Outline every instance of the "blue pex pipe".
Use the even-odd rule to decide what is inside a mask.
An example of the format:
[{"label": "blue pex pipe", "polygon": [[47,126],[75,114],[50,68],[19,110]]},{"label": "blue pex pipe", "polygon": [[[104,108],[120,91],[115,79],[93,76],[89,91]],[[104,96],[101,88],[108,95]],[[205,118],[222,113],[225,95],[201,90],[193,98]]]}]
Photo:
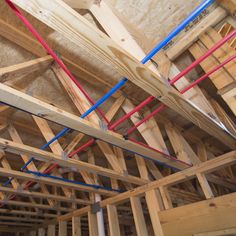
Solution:
[{"label": "blue pex pipe", "polygon": [[204,10],[215,1],[213,0],[208,0],[204,1],[191,13],[172,31],[168,34],[166,38],[159,43],[156,47],[151,50],[148,54],[141,62],[143,64],[144,64],[148,61],[159,51],[165,46],[181,31],[193,20]]},{"label": "blue pex pipe", "polygon": [[46,174],[39,172],[38,172],[27,170],[26,173],[33,174],[40,177],[45,177],[53,179],[58,180],[69,183],[71,183],[83,186],[90,187],[97,189],[100,189],[109,191],[120,192],[118,193],[122,192],[121,190],[117,189],[116,189],[105,187],[98,185],[87,184],[82,182],[71,180],[55,176]]}]

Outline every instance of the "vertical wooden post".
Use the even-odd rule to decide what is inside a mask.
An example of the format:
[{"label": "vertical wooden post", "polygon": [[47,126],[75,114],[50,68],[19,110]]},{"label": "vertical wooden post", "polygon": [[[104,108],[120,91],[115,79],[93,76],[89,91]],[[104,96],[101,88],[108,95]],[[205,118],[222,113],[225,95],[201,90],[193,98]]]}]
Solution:
[{"label": "vertical wooden post", "polygon": [[164,236],[164,235],[160,221],[158,211],[159,213],[160,209],[157,196],[156,190],[151,190],[145,193],[147,194],[145,195],[148,208],[152,224],[155,236]]},{"label": "vertical wooden post", "polygon": [[47,236],[55,236],[55,225],[48,225],[47,234]]},{"label": "vertical wooden post", "polygon": [[37,235],[36,231],[30,231],[29,234],[29,236],[36,236]]},{"label": "vertical wooden post", "polygon": [[80,217],[72,217],[72,236],[81,236],[81,221]]},{"label": "vertical wooden post", "polygon": [[59,221],[59,236],[67,236],[67,222],[65,221]]},{"label": "vertical wooden post", "polygon": [[110,235],[113,236],[119,236],[121,235],[120,230],[118,216],[117,210],[116,206],[112,205],[107,205],[107,209],[108,217],[109,227]]},{"label": "vertical wooden post", "polygon": [[97,219],[96,214],[94,214],[90,211],[88,212],[88,216],[89,232],[89,236],[98,236],[98,232]]},{"label": "vertical wooden post", "polygon": [[141,202],[139,197],[132,197],[130,198],[132,210],[135,223],[136,231],[138,236],[148,236],[147,228],[146,225],[143,213]]},{"label": "vertical wooden post", "polygon": [[45,229],[43,228],[39,228],[38,231],[38,236],[45,236]]}]

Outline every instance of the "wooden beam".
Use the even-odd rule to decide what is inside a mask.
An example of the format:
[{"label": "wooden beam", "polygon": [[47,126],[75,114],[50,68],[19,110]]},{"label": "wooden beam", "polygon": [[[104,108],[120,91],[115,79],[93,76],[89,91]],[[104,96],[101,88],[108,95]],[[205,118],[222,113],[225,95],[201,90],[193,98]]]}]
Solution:
[{"label": "wooden beam", "polygon": [[67,222],[65,221],[59,221],[59,236],[67,236]]},{"label": "wooden beam", "polygon": [[135,223],[136,230],[137,234],[137,236],[148,236],[148,234],[145,219],[143,213],[143,211],[140,199],[137,197],[131,197],[130,199],[132,210],[133,216]]},{"label": "wooden beam", "polygon": [[89,236],[97,236],[98,234],[98,230],[97,219],[96,214],[93,214],[90,210],[88,213],[88,220],[89,232]]},{"label": "wooden beam", "polygon": [[209,184],[205,175],[201,173],[197,173],[197,178],[200,184],[204,194],[207,199],[215,197],[214,196],[214,195]]},{"label": "wooden beam", "polygon": [[35,198],[50,199],[61,202],[75,203],[78,204],[88,205],[92,203],[91,201],[77,198],[75,199],[62,196],[53,194],[49,194],[37,192],[35,192],[24,190],[20,190],[7,187],[4,187],[0,186],[0,191],[2,192],[14,194],[24,196],[30,197],[31,196]]},{"label": "wooden beam", "polygon": [[0,203],[4,205],[17,206],[19,207],[20,206],[32,208],[36,208],[40,209],[49,210],[57,211],[68,212],[72,211],[72,209],[61,207],[54,207],[56,206],[51,207],[50,205],[42,204],[27,202],[20,201],[6,200],[0,200]]},{"label": "wooden beam", "polygon": [[60,186],[71,188],[76,190],[80,190],[90,192],[94,192],[107,195],[114,195],[115,193],[110,191],[104,190],[97,190],[94,188],[76,184],[72,183],[65,182],[58,180],[53,179],[46,177],[39,177],[35,175],[31,174],[28,174],[23,172],[11,170],[3,169],[5,168],[0,168],[0,176],[14,177],[17,178],[25,180],[28,180],[45,184],[61,187]]},{"label": "wooden beam", "polygon": [[80,9],[89,9],[91,6],[94,0],[78,0],[80,1],[76,0],[62,0],[71,7],[73,8]]},{"label": "wooden beam", "polygon": [[63,160],[61,156],[48,152],[35,148],[25,145],[13,142],[8,140],[2,139],[0,137],[0,148],[4,149],[9,152],[19,154],[24,154],[33,156],[36,159],[40,161],[59,164],[58,165],[60,166],[72,168],[78,170],[76,171],[85,170],[89,172],[102,175],[113,178],[122,180],[128,182],[135,183],[133,184],[141,185],[146,183],[149,181],[132,176],[129,175],[125,176],[112,170],[81,161],[72,159]]},{"label": "wooden beam", "polygon": [[[94,124],[92,124],[88,121],[82,119],[77,116],[71,114],[60,109],[54,107],[28,95],[2,84],[0,84],[0,100],[7,103],[36,115],[47,119],[62,125],[86,134],[87,134],[124,149],[129,150],[134,153],[157,160],[179,169],[183,169],[187,167],[187,165],[168,159],[163,155],[154,151],[136,144],[130,141],[125,140],[122,136],[118,134],[111,131],[105,131],[100,128]],[[234,140],[233,140],[227,135],[226,139],[230,142],[230,146],[235,144]]]},{"label": "wooden beam", "polygon": [[58,216],[55,214],[51,214],[44,212],[35,212],[20,210],[4,209],[1,208],[0,211],[1,214],[14,215],[20,216],[18,215],[27,216],[25,215],[29,216],[33,216],[45,218],[55,218]]},{"label": "wooden beam", "polygon": [[80,236],[82,235],[81,232],[82,234],[81,229],[81,221],[80,217],[72,217],[72,236]]},{"label": "wooden beam", "polygon": [[156,190],[152,189],[154,190],[147,191],[145,196],[149,212],[152,224],[153,229],[156,236],[164,236],[164,235],[160,221],[159,214],[160,208],[157,196]]},{"label": "wooden beam", "polygon": [[234,0],[217,0],[218,3],[222,5],[225,9],[229,11],[232,16],[236,16],[236,1]]},{"label": "wooden beam", "polygon": [[236,228],[232,228],[230,229],[226,229],[215,231],[208,232],[202,233],[197,233],[192,236],[222,236],[227,235],[225,236],[229,235],[227,236],[232,235],[236,235]]},{"label": "wooden beam", "polygon": [[45,236],[45,234],[46,232],[44,228],[39,228],[38,231],[38,236]]},{"label": "wooden beam", "polygon": [[183,53],[190,46],[197,40],[199,35],[208,29],[208,27],[216,25],[219,22],[225,17],[227,16],[227,12],[222,8],[221,7],[217,7],[217,8],[204,18],[203,19],[203,20],[190,30],[187,33],[183,34],[183,37],[179,38],[177,42],[171,47],[166,51],[167,56],[172,60],[173,60]]},{"label": "wooden beam", "polygon": [[119,236],[121,235],[120,230],[120,226],[118,216],[117,210],[116,206],[112,205],[107,205],[107,212],[108,216],[109,228],[110,236]]},{"label": "wooden beam", "polygon": [[181,235],[194,235],[197,233],[227,229],[231,228],[235,228],[235,222],[236,200],[236,193],[234,193],[202,201],[184,206],[171,209],[167,211],[160,211],[160,218],[165,235],[175,235],[176,232],[181,232]]},{"label": "wooden beam", "polygon": [[28,74],[34,72],[38,70],[41,70],[49,66],[49,65],[53,60],[51,56],[45,56],[40,58],[34,59],[29,61],[14,65],[6,67],[0,68],[0,82],[2,82],[2,83],[8,80],[10,76],[11,77],[16,77],[20,75]]},{"label": "wooden beam", "polygon": [[[107,62],[116,68],[118,72],[151,95],[157,98],[162,102],[200,127],[229,146],[235,147],[235,140],[222,125],[213,120],[211,117],[203,113],[186,100],[170,86],[161,81],[159,77],[154,74],[135,59],[119,47],[103,33],[98,30],[75,11],[69,7],[63,2],[61,0],[51,1],[46,5],[37,0],[13,0],[13,2],[35,17],[63,35],[77,45],[96,57],[100,61]],[[118,60],[113,60],[115,56]],[[47,17],[43,16],[47,13]],[[54,19],[61,19],[59,21]],[[40,8],[40,11],[36,10]]]},{"label": "wooden beam", "polygon": [[54,225],[48,225],[47,234],[49,236],[56,236],[56,228],[55,230],[56,226]]}]

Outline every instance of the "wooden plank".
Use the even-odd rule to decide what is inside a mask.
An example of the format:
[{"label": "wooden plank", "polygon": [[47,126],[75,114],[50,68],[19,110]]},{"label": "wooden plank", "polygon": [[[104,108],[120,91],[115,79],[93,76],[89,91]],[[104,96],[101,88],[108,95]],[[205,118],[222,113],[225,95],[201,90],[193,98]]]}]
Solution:
[{"label": "wooden plank", "polygon": [[[54,72],[56,76],[63,86],[67,92],[73,103],[79,111],[81,115],[82,114],[85,112],[93,105],[89,103],[89,102],[85,96],[79,89],[76,85],[62,69],[56,64],[55,64],[51,67]],[[99,124],[99,120],[100,120],[98,116],[94,111],[85,118],[91,122],[95,122],[93,123]]]},{"label": "wooden plank", "polygon": [[158,201],[156,190],[150,190],[145,193],[146,202],[147,202],[148,209],[150,216],[155,236],[164,236],[164,235],[160,221],[159,215],[160,207]]},{"label": "wooden plank", "polygon": [[198,157],[192,149],[190,145],[188,143],[184,138],[178,129],[175,128],[173,124],[169,122],[169,123],[165,125],[165,129],[167,133],[168,137],[175,152],[178,159],[187,163],[195,165],[200,163],[201,162]]},{"label": "wooden plank", "polygon": [[91,6],[93,2],[93,0],[78,0],[80,1],[74,0],[62,0],[71,7],[73,8],[82,9],[89,9]]},{"label": "wooden plank", "polygon": [[230,228],[232,229],[227,229],[216,231],[201,233],[197,233],[192,236],[219,236],[228,235],[228,236],[232,235],[236,235],[236,228]]},{"label": "wooden plank", "polygon": [[59,221],[59,236],[67,236],[67,222],[65,221]]},{"label": "wooden plank", "polygon": [[67,213],[72,211],[72,209],[61,207],[56,206],[52,207],[49,205],[44,204],[40,204],[22,201],[5,200],[0,200],[0,203],[5,205],[21,207],[33,208],[34,209],[36,208],[45,210],[56,211],[61,211]]},{"label": "wooden plank", "polygon": [[[144,123],[140,126],[137,129],[141,135],[147,143],[150,146],[160,150],[167,154],[168,154],[168,151],[166,146],[159,128],[157,124],[154,119],[155,118],[151,118],[150,120]],[[122,106],[122,109],[126,112],[124,113],[128,113],[134,109],[135,107],[129,99],[126,99]],[[135,124],[137,123],[141,120],[141,116],[139,112],[137,112],[131,116],[130,119],[134,125]],[[148,115],[148,113],[144,114],[147,115]]]},{"label": "wooden plank", "polygon": [[107,209],[108,219],[109,226],[110,236],[121,236],[119,222],[117,210],[116,206],[112,205],[107,205]]},{"label": "wooden plank", "polygon": [[[0,84],[0,100],[27,111],[38,116],[42,117],[62,125],[86,134],[87,134],[124,149],[129,150],[134,153],[154,159],[158,160],[167,164],[175,167],[179,169],[183,169],[187,167],[185,164],[170,160],[161,154],[149,149],[136,144],[130,141],[126,140],[120,135],[111,131],[104,131],[94,124],[92,124],[88,121],[82,119],[77,116],[71,114],[41,101],[28,95],[2,84]],[[232,145],[234,145],[234,141],[227,135],[228,139]]]},{"label": "wooden plank", "polygon": [[81,221],[80,217],[72,217],[72,236],[81,236]]},{"label": "wooden plank", "polygon": [[89,211],[88,214],[88,220],[89,232],[89,236],[97,236],[98,234],[98,230],[97,219],[96,214],[91,213],[91,211]]},{"label": "wooden plank", "polygon": [[38,70],[46,69],[53,60],[51,56],[45,56],[40,58],[34,59],[29,61],[14,65],[6,67],[0,68],[0,82],[2,82],[2,83],[6,81],[11,77],[12,78],[16,77],[20,75],[28,74]]},{"label": "wooden plank", "polygon": [[[37,216],[40,214],[37,212],[33,212],[21,210],[4,209],[3,209],[0,209],[0,213],[5,214],[15,215],[20,216],[18,215],[29,216]],[[43,219],[44,218],[54,218],[58,216],[55,214],[50,214],[45,212],[41,215]]]},{"label": "wooden plank", "polygon": [[[203,129],[232,147],[235,147],[235,140],[230,136],[226,134],[227,130],[218,123],[212,120],[212,118],[202,112],[187,101],[171,87],[163,82],[154,74],[144,66],[137,62],[133,57],[129,55],[104,34],[98,30],[77,13],[60,0],[52,1],[46,5],[38,0],[14,0],[13,2],[55,30],[62,34],[77,45],[85,49],[89,53],[94,56],[100,61],[109,63],[114,66],[121,75],[126,77],[149,94],[155,97],[168,106]],[[43,18],[44,13],[48,16]],[[118,60],[113,60],[115,56]],[[61,19],[59,21],[54,19]]]},{"label": "wooden plank", "polygon": [[235,228],[236,224],[235,222],[236,202],[236,193],[226,195],[215,198],[202,201],[184,206],[175,208],[165,211],[160,212],[160,217],[165,236],[175,236],[177,232],[181,232],[181,236],[191,236],[197,233],[227,229],[228,228]]},{"label": "wooden plank", "polygon": [[[210,27],[204,34],[201,34],[199,38],[204,45],[209,49],[215,45],[216,43],[222,39],[221,35],[214,29]],[[235,54],[235,50],[231,48],[228,44],[229,43],[225,43],[217,50],[211,55],[214,55],[221,64],[224,60],[225,60],[231,56],[232,56]],[[236,65],[235,61],[231,61],[224,66],[225,70],[229,73],[234,80],[236,80],[236,72],[235,65]]]},{"label": "wooden plank", "polygon": [[[1,150],[0,155],[0,162],[4,169],[8,170],[12,170],[12,169],[8,160],[6,157],[6,156],[5,152],[2,152]],[[20,184],[17,179],[12,179],[13,180],[9,183],[13,186],[14,189],[18,189],[19,186],[20,188]],[[10,177],[9,175],[9,180],[11,180],[11,175]]]},{"label": "wooden plank", "polygon": [[216,1],[220,4],[232,14],[232,16],[236,16],[236,1],[234,0],[218,0]]},{"label": "wooden plank", "polygon": [[197,173],[197,178],[200,184],[204,194],[207,199],[215,197],[214,196],[214,195],[208,182],[205,175],[201,173]]},{"label": "wooden plank", "polygon": [[56,226],[54,225],[48,225],[47,234],[49,236],[56,236],[56,228],[55,230]]},{"label": "wooden plank", "polygon": [[107,160],[115,171],[122,173],[125,171],[121,168],[121,167],[116,156],[115,155],[110,146],[105,143],[101,141],[97,140],[96,142],[98,145],[100,149],[101,149]]},{"label": "wooden plank", "polygon": [[15,178],[26,180],[30,180],[36,182],[61,187],[59,186],[71,188],[72,189],[85,191],[90,192],[94,192],[111,196],[115,194],[115,192],[113,192],[105,190],[97,190],[94,188],[76,184],[72,183],[65,182],[46,177],[39,177],[35,175],[31,174],[24,173],[19,171],[5,169],[0,167],[0,176],[14,177]]},{"label": "wooden plank", "polygon": [[[194,86],[194,87],[183,94],[184,98],[191,101],[192,102],[203,111],[207,114],[209,115],[217,121],[219,122],[221,121],[218,117],[212,106],[198,85]],[[180,91],[186,87],[191,83],[184,75],[181,79],[175,82],[174,85],[178,90],[179,91]],[[170,81],[172,79],[181,72],[178,68],[177,66],[172,63],[172,65],[170,69],[169,77]]]},{"label": "wooden plank", "polygon": [[92,203],[91,201],[77,198],[75,199],[62,196],[58,195],[45,193],[35,192],[25,190],[21,190],[19,191],[16,189],[11,188],[7,187],[4,187],[0,186],[0,191],[2,192],[14,194],[24,196],[30,197],[31,196],[35,198],[39,198],[57,200],[55,201],[63,202],[74,203],[72,202],[79,204],[88,205]]},{"label": "wooden plank", "polygon": [[168,188],[164,186],[160,186],[162,187],[159,187],[160,192],[163,202],[164,206],[166,210],[169,209],[173,208],[172,201],[168,191]]},{"label": "wooden plank", "polygon": [[138,236],[148,236],[147,228],[146,225],[143,213],[143,211],[140,199],[137,197],[131,197],[130,199],[132,210],[133,216],[135,223],[136,231]]},{"label": "wooden plank", "polygon": [[39,228],[38,231],[38,236],[45,236],[45,232],[46,233],[44,228]]},{"label": "wooden plank", "polygon": [[[228,74],[224,68],[221,68],[216,72],[209,76],[213,83],[216,87],[217,89],[221,89],[223,88],[234,81],[234,79]],[[195,43],[188,49],[195,59],[196,59],[203,55],[207,50],[207,48],[199,41]],[[206,60],[205,60],[202,62],[200,64],[204,71],[207,72],[219,64],[218,60],[215,57],[211,56]]]},{"label": "wooden plank", "polygon": [[116,99],[116,100],[113,104],[112,106],[106,114],[106,118],[110,121],[111,121],[122,105],[125,100],[125,97],[124,96],[120,96],[120,97]]},{"label": "wooden plank", "polygon": [[64,160],[58,155],[48,152],[35,148],[25,145],[13,142],[8,140],[2,139],[0,139],[0,148],[5,149],[6,152],[11,152],[17,154],[22,154],[31,155],[36,159],[45,162],[58,164],[59,166],[72,168],[78,170],[78,171],[83,170],[85,170],[89,172],[102,175],[113,178],[122,180],[128,182],[135,183],[133,184],[141,185],[147,183],[148,181],[130,175],[124,176],[112,170],[97,166],[81,161],[72,159],[68,159]]},{"label": "wooden plank", "polygon": [[219,22],[225,17],[227,16],[227,12],[222,8],[218,7],[214,10],[192,29],[186,33],[185,33],[183,37],[176,42],[171,48],[166,51],[167,56],[172,60],[176,58],[188,48],[193,42],[197,40],[200,34],[208,29],[208,27],[216,25]]}]

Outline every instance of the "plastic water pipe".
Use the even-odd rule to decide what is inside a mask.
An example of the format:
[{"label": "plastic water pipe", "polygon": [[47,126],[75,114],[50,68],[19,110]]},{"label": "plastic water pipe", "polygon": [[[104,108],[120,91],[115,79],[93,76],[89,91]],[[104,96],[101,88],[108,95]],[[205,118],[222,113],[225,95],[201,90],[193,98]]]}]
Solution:
[{"label": "plastic water pipe", "polygon": [[148,54],[141,62],[144,64],[149,60],[159,51],[165,46],[181,31],[192,21],[203,11],[211,4],[215,1],[213,0],[207,0],[205,1],[204,1],[192,12],[174,29],[167,35],[165,39],[160,42],[155,48],[151,50]]},{"label": "plastic water pipe", "polygon": [[40,177],[45,177],[61,181],[68,183],[71,183],[83,186],[90,187],[97,189],[100,189],[108,191],[113,191],[118,192],[120,193],[121,191],[120,190],[107,187],[105,187],[98,185],[87,184],[82,182],[77,181],[63,178],[61,177],[50,175],[44,173],[33,171],[27,170],[26,173],[33,174]]}]

